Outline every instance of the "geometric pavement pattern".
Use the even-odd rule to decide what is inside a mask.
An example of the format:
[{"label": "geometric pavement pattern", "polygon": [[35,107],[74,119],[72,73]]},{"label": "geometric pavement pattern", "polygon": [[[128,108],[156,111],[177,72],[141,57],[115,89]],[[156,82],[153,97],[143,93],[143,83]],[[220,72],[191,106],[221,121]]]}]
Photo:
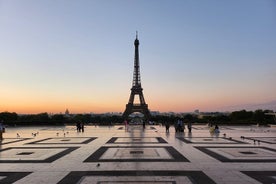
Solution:
[{"label": "geometric pavement pattern", "polygon": [[262,183],[269,184],[267,183],[271,184],[276,183],[276,171],[240,171],[243,173],[249,176]]},{"label": "geometric pavement pattern", "polygon": [[252,140],[256,142],[260,142],[270,144],[276,144],[276,137],[243,137],[246,139]]},{"label": "geometric pavement pattern", "polygon": [[166,143],[168,142],[161,137],[113,137],[108,141],[107,142],[107,143],[114,144],[145,144]]},{"label": "geometric pavement pattern", "polygon": [[31,138],[5,138],[4,140],[0,141],[0,145],[8,144],[22,141],[30,139]]},{"label": "geometric pavement pattern", "polygon": [[8,147],[10,148],[1,149],[0,152],[1,157],[0,158],[0,163],[50,163],[68,154],[73,151],[80,147]]},{"label": "geometric pavement pattern", "polygon": [[[132,184],[141,183],[146,183],[144,184],[150,183],[159,184],[169,183],[173,184],[180,183],[197,183],[212,184],[216,183],[201,171],[72,171],[57,184],[83,183],[93,183],[97,184],[116,183],[134,183]],[[162,176],[162,181],[157,180]],[[102,177],[107,175],[109,177]],[[100,175],[101,177],[96,177]]]},{"label": "geometric pavement pattern", "polygon": [[13,183],[30,174],[32,172],[0,172],[0,183]]},{"label": "geometric pavement pattern", "polygon": [[189,162],[185,157],[174,148],[171,146],[103,146],[97,150],[84,161],[85,162],[142,162],[140,161],[147,162]]},{"label": "geometric pavement pattern", "polygon": [[58,137],[56,138],[48,138],[32,142],[26,144],[87,144],[92,141],[96,139],[96,137]]},{"label": "geometric pavement pattern", "polygon": [[188,144],[248,144],[248,143],[237,140],[232,139],[223,137],[193,137],[189,138],[183,137],[178,137],[176,138]]},{"label": "geometric pavement pattern", "polygon": [[197,149],[218,160],[222,162],[276,162],[276,150],[274,149],[269,148],[265,147],[255,147],[227,146],[205,146],[199,147],[201,146],[195,146]]},{"label": "geometric pavement pattern", "polygon": [[[220,135],[211,135],[206,126],[197,125],[193,126],[192,133],[175,133],[172,126],[170,133],[166,133],[164,126],[148,126],[144,129],[138,125],[129,127],[127,132],[124,126],[102,127],[87,126],[84,133],[77,132],[73,126],[41,128],[37,127],[33,129],[7,128],[4,138],[0,143],[0,183],[92,183],[105,184],[109,183],[118,184],[142,184],[156,184],[203,183],[275,183],[276,177],[275,167],[276,157],[275,132],[273,128],[267,128],[269,131],[249,131],[251,127],[221,127]],[[30,136],[32,132],[40,132],[34,137]],[[21,138],[15,138],[18,131]],[[242,141],[240,135],[244,135]]]}]

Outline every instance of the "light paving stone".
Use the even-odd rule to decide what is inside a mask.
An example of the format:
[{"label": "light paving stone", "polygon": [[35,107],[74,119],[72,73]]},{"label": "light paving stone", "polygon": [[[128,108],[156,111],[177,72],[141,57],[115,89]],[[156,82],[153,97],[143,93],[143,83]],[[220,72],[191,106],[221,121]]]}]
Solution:
[{"label": "light paving stone", "polygon": [[[222,183],[229,184],[233,183],[256,184],[263,181],[276,182],[275,166],[276,132],[273,128],[267,128],[251,126],[235,127],[222,126],[220,135],[211,135],[205,125],[194,125],[191,133],[174,133],[174,127],[170,127],[170,133],[165,133],[165,127],[148,125],[144,131],[141,126],[130,126],[127,132],[123,126],[97,127],[99,126],[86,126],[84,133],[76,131],[74,126],[58,127],[46,127],[8,128],[4,136],[4,141],[0,142],[0,183],[31,183],[97,183],[101,184],[112,183],[116,184],[123,183],[137,184],[143,183],[147,184],[188,183]],[[224,157],[227,161],[221,159],[217,157]],[[34,137],[32,133],[37,133]],[[18,133],[20,137],[16,138]]]}]

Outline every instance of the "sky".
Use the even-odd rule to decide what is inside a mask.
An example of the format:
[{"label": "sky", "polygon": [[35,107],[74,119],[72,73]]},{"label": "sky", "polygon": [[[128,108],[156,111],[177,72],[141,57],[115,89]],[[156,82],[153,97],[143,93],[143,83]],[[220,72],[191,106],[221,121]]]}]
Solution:
[{"label": "sky", "polygon": [[239,110],[258,104],[276,104],[276,2],[272,0],[172,0],[73,0],[0,0],[0,112],[5,111],[21,113],[38,113],[42,112],[55,113],[64,112],[67,108],[72,113],[84,113],[123,112],[128,102],[132,86],[134,62],[134,40],[138,30],[141,81],[145,100],[151,111],[170,112],[192,112],[197,109],[201,111],[226,111]]}]

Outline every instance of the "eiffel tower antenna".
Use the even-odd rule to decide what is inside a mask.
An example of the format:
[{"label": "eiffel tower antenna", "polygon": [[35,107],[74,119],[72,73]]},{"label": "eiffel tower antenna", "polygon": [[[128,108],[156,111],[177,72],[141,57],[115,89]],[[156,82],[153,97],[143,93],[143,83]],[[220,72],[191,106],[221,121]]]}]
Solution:
[{"label": "eiffel tower antenna", "polygon": [[[138,112],[144,114],[146,121],[148,121],[150,117],[150,112],[144,98],[143,93],[143,89],[141,86],[140,72],[139,59],[139,46],[138,33],[136,30],[136,38],[134,42],[135,49],[134,68],[133,78],[131,92],[128,104],[126,104],[126,108],[123,114],[123,118],[127,119],[130,114],[134,112]],[[134,103],[135,94],[139,96],[140,103]]]}]

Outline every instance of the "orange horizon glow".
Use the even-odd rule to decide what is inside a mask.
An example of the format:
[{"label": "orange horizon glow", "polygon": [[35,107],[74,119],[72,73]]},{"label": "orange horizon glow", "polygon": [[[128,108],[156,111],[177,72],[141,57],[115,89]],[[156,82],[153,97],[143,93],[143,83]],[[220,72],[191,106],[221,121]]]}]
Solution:
[{"label": "orange horizon glow", "polygon": [[[1,104],[0,105],[0,112],[15,112],[19,114],[35,114],[47,112],[56,114],[60,113],[64,113],[67,108],[71,114],[85,113],[91,113],[124,112],[126,105],[128,102],[130,91],[128,95],[129,88],[125,87],[120,91],[118,91],[114,88],[113,94],[107,94],[94,91],[92,92],[86,90],[69,93],[51,91],[44,94],[30,90],[26,90],[18,88],[7,90],[7,88],[1,92],[0,97]],[[169,112],[193,112],[196,110],[203,112],[226,111],[228,107],[244,104],[248,104],[248,102],[259,103],[272,99],[274,97],[264,96],[263,98],[255,99],[254,96],[246,95],[233,95],[233,93],[198,93],[193,93],[193,91],[187,91],[185,88],[178,91],[173,91],[165,89],[163,91],[157,92],[150,88],[145,90],[144,97],[150,111]],[[236,110],[242,110],[242,108]]]},{"label": "orange horizon glow", "polygon": [[[97,102],[89,103],[91,102],[69,102],[65,103],[57,102],[53,102],[45,100],[38,101],[40,102],[27,100],[25,101],[9,103],[6,103],[6,105],[0,104],[0,112],[14,112],[18,114],[37,114],[46,112],[55,114],[64,113],[68,109],[71,114],[96,113],[106,113],[111,112],[120,113],[124,112],[126,106],[127,100],[125,100],[125,103],[113,101],[111,102],[107,101]],[[187,99],[185,103],[177,102],[177,100],[173,100],[169,101],[169,100],[160,101],[152,99],[147,102],[150,111],[169,112],[173,112],[177,113],[184,112],[193,112],[197,109],[202,112],[209,112],[220,111],[219,109],[222,107],[226,107],[225,102],[230,106],[234,106],[236,103],[230,103],[226,101],[207,101],[209,100],[199,102],[199,101],[188,100]],[[196,104],[201,104],[200,106]],[[241,108],[237,110],[242,110]],[[212,106],[210,104],[211,102]]]}]

